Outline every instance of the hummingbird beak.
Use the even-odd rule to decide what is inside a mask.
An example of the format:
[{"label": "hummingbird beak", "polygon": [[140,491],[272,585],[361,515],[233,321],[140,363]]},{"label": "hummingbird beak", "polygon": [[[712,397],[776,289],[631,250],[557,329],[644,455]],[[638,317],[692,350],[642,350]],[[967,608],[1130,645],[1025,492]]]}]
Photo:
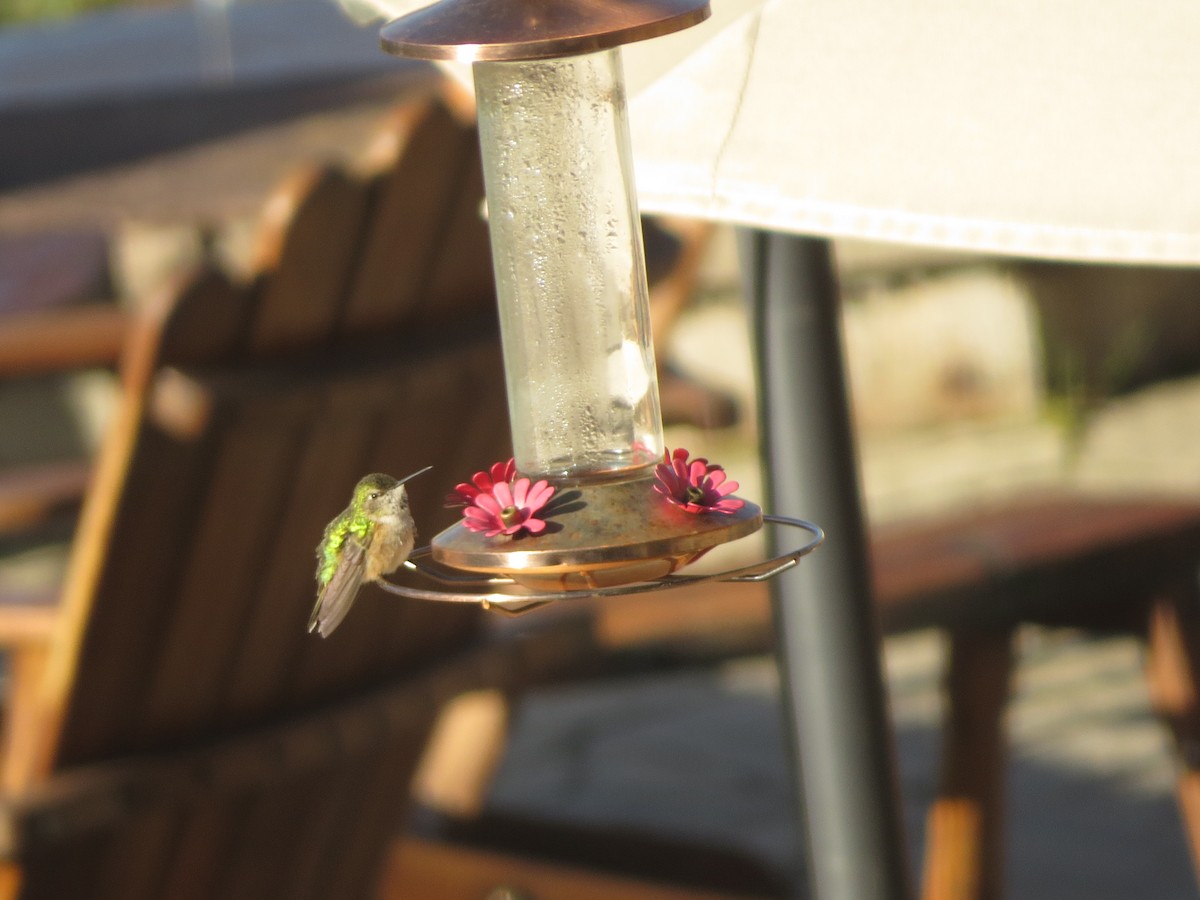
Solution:
[{"label": "hummingbird beak", "polygon": [[432,464],[408,475],[403,478],[398,480],[397,485],[400,485],[432,469]]}]

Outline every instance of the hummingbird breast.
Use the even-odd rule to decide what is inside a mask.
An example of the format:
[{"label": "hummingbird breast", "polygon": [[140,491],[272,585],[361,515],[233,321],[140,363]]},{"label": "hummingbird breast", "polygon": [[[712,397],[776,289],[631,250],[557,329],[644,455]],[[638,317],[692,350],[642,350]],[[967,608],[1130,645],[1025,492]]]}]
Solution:
[{"label": "hummingbird breast", "polygon": [[411,553],[415,540],[415,523],[406,509],[395,515],[390,515],[376,522],[367,556],[364,578],[368,580],[375,580],[394,571],[402,565]]}]

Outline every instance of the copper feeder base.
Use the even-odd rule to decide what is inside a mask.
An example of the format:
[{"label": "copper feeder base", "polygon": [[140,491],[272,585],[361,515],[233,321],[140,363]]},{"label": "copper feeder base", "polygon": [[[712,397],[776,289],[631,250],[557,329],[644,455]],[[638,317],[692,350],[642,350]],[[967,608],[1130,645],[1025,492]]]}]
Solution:
[{"label": "copper feeder base", "polygon": [[662,578],[693,562],[714,546],[752,534],[762,528],[762,510],[750,501],[731,514],[711,512],[692,514],[669,502],[653,489],[653,474],[634,479],[573,484],[560,487],[543,516],[549,528],[538,536],[492,537],[470,531],[459,522],[437,535],[431,543],[431,557],[437,563],[457,570],[503,576],[534,590],[588,590]]}]

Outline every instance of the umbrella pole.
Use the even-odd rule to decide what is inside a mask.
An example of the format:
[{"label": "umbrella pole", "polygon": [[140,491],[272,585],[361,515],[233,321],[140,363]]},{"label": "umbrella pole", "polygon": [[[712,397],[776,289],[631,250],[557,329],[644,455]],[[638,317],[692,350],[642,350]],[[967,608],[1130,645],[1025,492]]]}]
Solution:
[{"label": "umbrella pole", "polygon": [[824,547],[803,564],[771,582],[784,700],[797,781],[797,800],[807,836],[808,873],[818,900],[891,900],[910,896],[894,750],[881,671],[879,631],[871,603],[866,534],[843,359],[837,285],[827,241],[747,230],[741,234],[742,269],[753,318],[767,506],[773,511],[796,511],[820,523],[828,536]]}]

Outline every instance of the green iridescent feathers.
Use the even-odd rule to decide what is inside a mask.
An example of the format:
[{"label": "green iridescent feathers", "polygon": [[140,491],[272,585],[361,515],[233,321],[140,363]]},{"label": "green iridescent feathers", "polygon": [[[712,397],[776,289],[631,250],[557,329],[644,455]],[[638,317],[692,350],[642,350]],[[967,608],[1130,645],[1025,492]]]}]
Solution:
[{"label": "green iridescent feathers", "polygon": [[356,514],[353,506],[344,511],[327,526],[321,543],[318,549],[318,566],[316,576],[319,589],[326,587],[332,578],[344,554],[346,541],[353,538],[364,547],[368,545],[374,523],[360,514]]}]

